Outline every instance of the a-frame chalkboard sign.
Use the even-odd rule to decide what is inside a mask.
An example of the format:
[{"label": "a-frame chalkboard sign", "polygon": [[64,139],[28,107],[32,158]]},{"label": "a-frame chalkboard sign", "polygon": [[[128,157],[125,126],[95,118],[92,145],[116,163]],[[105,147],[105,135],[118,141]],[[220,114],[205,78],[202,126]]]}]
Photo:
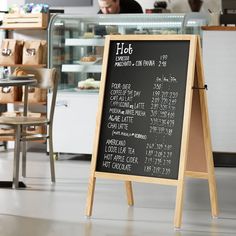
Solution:
[{"label": "a-frame chalkboard sign", "polygon": [[92,211],[96,178],[103,178],[121,180],[125,181],[127,194],[128,204],[133,205],[132,181],[177,186],[174,226],[177,228],[181,227],[185,177],[205,179],[209,182],[209,187],[212,216],[218,216],[218,208],[215,177],[214,171],[208,115],[205,86],[204,82],[200,43],[199,37],[191,35],[138,35],[115,35],[106,37],[105,44],[98,114],[91,167],[86,209],[86,215],[91,217]]}]

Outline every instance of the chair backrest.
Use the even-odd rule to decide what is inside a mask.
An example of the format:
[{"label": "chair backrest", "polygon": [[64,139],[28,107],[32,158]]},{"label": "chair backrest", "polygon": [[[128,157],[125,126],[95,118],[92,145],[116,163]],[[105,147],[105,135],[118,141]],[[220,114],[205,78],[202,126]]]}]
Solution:
[{"label": "chair backrest", "polygon": [[29,74],[34,74],[37,81],[37,83],[36,87],[44,89],[46,89],[51,92],[52,92],[52,98],[50,102],[52,104],[47,104],[48,106],[50,105],[50,114],[48,114],[48,119],[49,117],[50,122],[53,122],[54,113],[56,101],[57,92],[58,84],[58,77],[57,73],[56,68],[50,68],[52,69],[46,68],[35,68],[33,69],[23,69]]}]

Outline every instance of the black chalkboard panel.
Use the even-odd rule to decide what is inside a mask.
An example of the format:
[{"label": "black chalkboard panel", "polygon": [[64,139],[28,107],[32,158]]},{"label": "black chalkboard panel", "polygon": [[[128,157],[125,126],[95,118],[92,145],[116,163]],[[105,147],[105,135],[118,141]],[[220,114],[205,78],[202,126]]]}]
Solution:
[{"label": "black chalkboard panel", "polygon": [[110,44],[106,77],[104,97],[98,146],[96,171],[132,175],[153,177],[171,179],[178,179],[178,175],[184,111],[185,93],[186,88],[190,41],[186,40],[123,40],[111,40]]}]

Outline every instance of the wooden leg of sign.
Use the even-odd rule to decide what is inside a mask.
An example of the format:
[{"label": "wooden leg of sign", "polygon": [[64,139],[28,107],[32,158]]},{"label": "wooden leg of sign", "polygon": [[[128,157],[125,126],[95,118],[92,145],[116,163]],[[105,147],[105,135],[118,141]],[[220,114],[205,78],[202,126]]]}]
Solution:
[{"label": "wooden leg of sign", "polygon": [[125,181],[126,191],[127,197],[127,201],[129,206],[133,206],[134,204],[133,193],[132,186],[132,182],[130,181]]},{"label": "wooden leg of sign", "polygon": [[[209,190],[210,194],[211,209],[212,215],[213,217],[217,217],[219,213],[218,206],[217,192],[215,176],[214,170],[214,166],[212,152],[212,148],[209,126],[210,128],[209,120],[209,116],[207,106],[207,99],[205,90],[202,90],[199,97],[200,97],[200,103],[202,118],[202,123],[204,138],[205,150],[206,162],[208,177]],[[197,51],[196,56],[196,69],[197,73],[198,85],[199,87],[203,87],[205,83],[204,78],[203,65],[201,51],[201,47],[200,38],[198,37]]]},{"label": "wooden leg of sign", "polygon": [[179,180],[178,183],[177,187],[176,200],[175,214],[174,223],[175,228],[178,229],[181,227],[182,221],[183,202],[184,194],[184,180]]},{"label": "wooden leg of sign", "polygon": [[93,175],[92,177],[91,175],[88,187],[87,201],[86,206],[86,216],[90,217],[92,214],[93,202],[94,198],[94,194],[96,179]]},{"label": "wooden leg of sign", "polygon": [[206,160],[207,164],[208,178],[209,189],[210,197],[211,209],[212,217],[218,217],[219,211],[218,206],[218,202],[217,191],[215,175],[214,168],[213,158],[211,150],[207,149],[208,153],[208,157]]},{"label": "wooden leg of sign", "polygon": [[212,217],[218,217],[219,213],[218,204],[217,194],[216,187],[215,177],[211,175],[210,175],[208,180],[209,186],[210,197],[211,207]]}]

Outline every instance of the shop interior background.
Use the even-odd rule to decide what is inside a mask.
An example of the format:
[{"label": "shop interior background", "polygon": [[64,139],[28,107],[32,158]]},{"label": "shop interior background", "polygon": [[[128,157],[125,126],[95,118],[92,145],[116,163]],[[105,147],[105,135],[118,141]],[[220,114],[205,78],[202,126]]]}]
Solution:
[{"label": "shop interior background", "polygon": [[[57,0],[51,0],[51,2],[55,1],[55,6],[51,6],[55,9],[59,8],[60,9],[64,9],[66,14],[69,13],[85,14],[87,15],[92,14],[96,14],[99,8],[98,5],[97,0],[93,0],[93,5],[91,6],[75,7],[64,7],[60,6],[60,7],[56,6],[56,4]],[[172,12],[176,13],[187,12],[191,12],[190,8],[188,4],[188,0],[166,0],[167,4],[168,2],[168,7],[171,11]],[[210,12],[220,13],[221,9],[221,0],[204,0],[202,5],[201,12],[207,12],[212,11]],[[24,4],[26,0],[1,0],[1,3],[0,10],[3,11],[7,10],[9,5],[14,4]],[[137,1],[141,4],[144,10],[147,9],[153,8],[153,5],[156,0],[135,0]],[[82,3],[85,0],[81,0],[81,2]],[[80,0],[76,0],[79,2]]]}]

